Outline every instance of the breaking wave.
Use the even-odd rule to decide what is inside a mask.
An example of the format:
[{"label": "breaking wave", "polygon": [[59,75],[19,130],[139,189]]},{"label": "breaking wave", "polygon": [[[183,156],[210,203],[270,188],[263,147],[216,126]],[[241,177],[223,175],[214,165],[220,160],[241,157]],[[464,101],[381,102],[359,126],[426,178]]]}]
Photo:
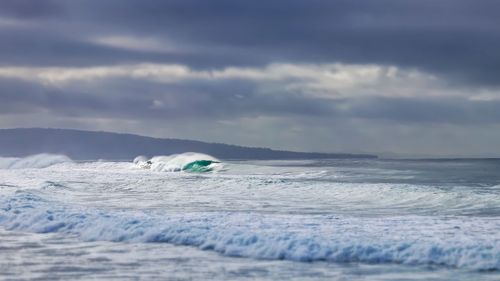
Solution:
[{"label": "breaking wave", "polygon": [[175,213],[136,211],[123,211],[65,205],[56,201],[47,201],[33,192],[23,191],[0,199],[0,224],[8,229],[42,233],[55,232],[75,235],[86,241],[143,242],[161,242],[198,247],[204,250],[213,250],[224,255],[265,259],[281,259],[310,262],[315,261],[381,263],[393,263],[415,265],[437,265],[480,270],[500,270],[500,239],[492,236],[500,230],[500,222],[497,218],[440,217],[412,216],[376,218],[326,215],[287,215],[240,212],[189,212]]},{"label": "breaking wave", "polygon": [[154,170],[152,171],[171,172],[185,171],[188,172],[206,172],[220,170],[223,166],[221,161],[209,155],[200,153],[188,152],[187,153],[177,154],[166,156],[156,156],[150,159],[143,156],[136,157],[133,162],[140,168]]},{"label": "breaking wave", "polygon": [[38,168],[45,168],[56,164],[65,163],[69,163],[74,162],[70,158],[64,155],[52,154],[38,154],[30,156],[23,158],[0,158],[0,169],[15,169]]}]

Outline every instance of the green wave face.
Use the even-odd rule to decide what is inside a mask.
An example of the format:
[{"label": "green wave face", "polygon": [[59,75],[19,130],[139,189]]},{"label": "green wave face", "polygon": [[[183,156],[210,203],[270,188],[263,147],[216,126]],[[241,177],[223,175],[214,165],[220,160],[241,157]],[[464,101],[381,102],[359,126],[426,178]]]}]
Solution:
[{"label": "green wave face", "polygon": [[209,167],[212,163],[219,163],[221,162],[210,160],[198,160],[191,162],[183,166],[182,170],[184,171],[191,172],[208,172],[213,170],[213,168]]}]

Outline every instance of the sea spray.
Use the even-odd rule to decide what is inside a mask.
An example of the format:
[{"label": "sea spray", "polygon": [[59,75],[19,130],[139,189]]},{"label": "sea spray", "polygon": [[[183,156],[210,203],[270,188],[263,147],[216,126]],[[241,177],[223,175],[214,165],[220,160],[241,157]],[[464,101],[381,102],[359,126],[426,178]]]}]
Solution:
[{"label": "sea spray", "polygon": [[16,169],[39,168],[45,168],[56,164],[65,163],[69,163],[74,162],[70,158],[64,155],[54,154],[38,154],[22,158],[0,158],[0,169]]}]

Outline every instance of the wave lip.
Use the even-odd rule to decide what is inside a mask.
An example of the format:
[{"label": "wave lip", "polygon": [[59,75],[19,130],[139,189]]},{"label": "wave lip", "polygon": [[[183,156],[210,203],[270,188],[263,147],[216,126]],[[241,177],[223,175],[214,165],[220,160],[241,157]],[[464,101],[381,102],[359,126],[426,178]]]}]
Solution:
[{"label": "wave lip", "polygon": [[225,255],[263,259],[281,259],[310,262],[316,261],[376,263],[374,264],[391,263],[418,265],[435,265],[482,270],[500,270],[500,239],[492,237],[491,233],[497,233],[500,228],[500,221],[496,219],[456,217],[436,218],[414,216],[378,218],[366,218],[325,215],[296,216],[271,214],[222,212],[208,213],[180,213],[162,214],[153,212],[123,211],[89,208],[80,208],[49,201],[29,192],[19,192],[12,196],[0,200],[0,224],[8,229],[38,232],[56,232],[77,235],[83,240],[94,241],[99,240],[121,242],[162,242],[197,247],[204,250],[212,250]]},{"label": "wave lip", "polygon": [[219,170],[223,167],[221,161],[216,158],[206,154],[190,152],[185,153],[166,156],[156,156],[148,160],[143,156],[139,156],[134,159],[134,163],[140,168],[163,172],[176,172],[180,171],[193,172],[206,172]]},{"label": "wave lip", "polygon": [[56,154],[49,154],[43,153],[45,154],[38,154],[29,156],[22,158],[0,158],[0,169],[17,169],[40,168],[44,168],[49,167],[56,164],[65,163],[72,163],[73,161],[68,157],[64,155]]}]

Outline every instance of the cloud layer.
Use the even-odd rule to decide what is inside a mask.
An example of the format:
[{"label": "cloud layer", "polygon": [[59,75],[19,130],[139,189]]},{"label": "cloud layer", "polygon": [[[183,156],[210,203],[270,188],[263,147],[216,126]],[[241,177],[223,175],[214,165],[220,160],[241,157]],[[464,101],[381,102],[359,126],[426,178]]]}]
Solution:
[{"label": "cloud layer", "polygon": [[0,2],[0,127],[63,127],[131,132],[158,136],[188,138],[295,150],[392,152],[414,154],[483,156],[500,155],[500,148],[494,144],[500,142],[500,52],[500,19],[495,13],[500,7],[497,1],[355,1],[287,1],[286,5],[277,1],[23,1]]}]

